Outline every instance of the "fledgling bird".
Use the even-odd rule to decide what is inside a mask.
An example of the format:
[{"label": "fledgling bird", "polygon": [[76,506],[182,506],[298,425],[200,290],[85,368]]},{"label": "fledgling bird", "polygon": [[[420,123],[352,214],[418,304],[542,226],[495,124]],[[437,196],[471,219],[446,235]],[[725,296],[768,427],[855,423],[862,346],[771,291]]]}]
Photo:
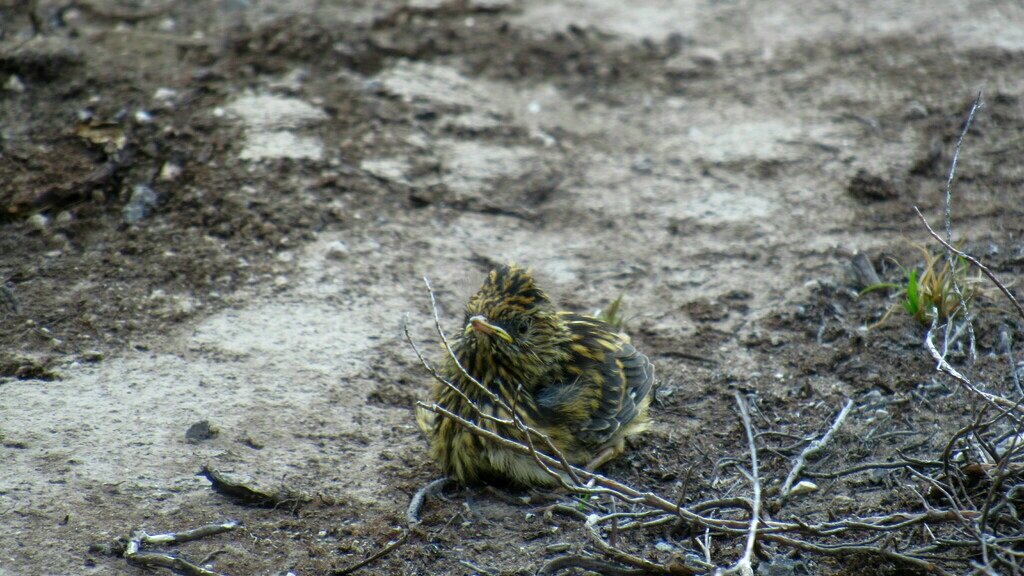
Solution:
[{"label": "fledgling bird", "polygon": [[[593,317],[557,310],[549,298],[536,284],[531,272],[513,264],[491,271],[478,292],[467,303],[463,331],[451,344],[453,352],[466,371],[515,410],[524,423],[548,435],[570,463],[595,469],[624,451],[625,438],[648,429],[654,366],[617,329]],[[552,485],[557,482],[529,456],[510,451],[476,435],[451,419],[419,408],[416,421],[430,440],[432,455],[448,476],[464,483],[507,481],[521,486]],[[442,407],[485,428],[523,443],[526,439],[517,429],[479,417],[462,396],[441,383],[435,383],[431,399]],[[468,379],[449,355],[438,371],[483,411],[507,420],[511,416]],[[534,439],[536,447],[543,452],[547,446]]]}]

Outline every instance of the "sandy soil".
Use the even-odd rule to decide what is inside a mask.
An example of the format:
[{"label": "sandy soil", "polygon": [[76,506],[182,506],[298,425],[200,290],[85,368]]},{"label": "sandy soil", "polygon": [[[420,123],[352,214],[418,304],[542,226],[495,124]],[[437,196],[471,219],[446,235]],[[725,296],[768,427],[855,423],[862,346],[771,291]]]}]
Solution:
[{"label": "sandy soil", "polygon": [[[731,402],[735,389],[749,395],[767,426],[802,433],[820,430],[848,397],[858,406],[842,436],[848,448],[828,464],[885,456],[961,426],[969,411],[934,374],[917,325],[900,315],[878,330],[864,331],[892,303],[882,293],[859,299],[848,271],[851,255],[864,251],[887,280],[900,275],[885,257],[914,258],[908,240],[926,242],[911,206],[938,220],[950,150],[973,94],[984,87],[987,102],[966,144],[953,207],[957,236],[1011,280],[1024,268],[1021,154],[1024,150],[1024,8],[1004,2],[751,2],[492,2],[91,2],[38,2],[39,34],[19,2],[0,5],[0,278],[11,294],[0,314],[0,574],[141,574],[99,546],[138,528],[157,533],[235,517],[245,529],[178,548],[224,574],[324,574],[359,560],[397,534],[411,493],[438,475],[413,424],[411,406],[429,384],[401,335],[406,316],[418,342],[437,357],[421,276],[433,279],[447,326],[458,322],[460,306],[492,264],[512,260],[530,265],[564,308],[593,311],[624,291],[630,332],[655,363],[662,386],[652,433],[608,473],[669,494],[679,490],[686,470],[696,469],[690,490],[711,487],[718,457],[743,454],[744,439]],[[423,518],[428,533],[366,569],[373,574],[531,574],[550,557],[550,544],[586,545],[578,525],[471,490],[429,503]],[[197,472],[203,465],[300,492],[313,499],[298,510],[246,508],[214,492]],[[997,336],[1008,315],[992,308],[978,315],[979,373],[1002,386],[1008,377]],[[793,512],[853,494],[866,513],[897,495],[881,482],[832,481]],[[126,206],[140,206],[143,185],[158,199],[134,225],[126,223]],[[184,432],[205,419],[220,433],[193,444]],[[789,460],[765,455],[765,478],[783,478]],[[837,573],[841,568],[808,558],[807,573]],[[859,567],[864,574],[893,572],[878,563]],[[873,441],[877,429],[910,431]]]}]

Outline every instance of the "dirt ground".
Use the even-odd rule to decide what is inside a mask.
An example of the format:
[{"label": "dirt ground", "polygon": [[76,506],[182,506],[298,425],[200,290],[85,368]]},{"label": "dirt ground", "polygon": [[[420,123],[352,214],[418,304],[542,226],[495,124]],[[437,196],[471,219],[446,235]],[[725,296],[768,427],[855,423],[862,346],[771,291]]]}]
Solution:
[{"label": "dirt ground", "polygon": [[[955,236],[1010,281],[1024,271],[1024,98],[1024,6],[1008,2],[644,1],[249,1],[41,1],[30,16],[24,2],[0,2],[0,408],[0,575],[143,573],[109,550],[109,542],[139,528],[155,533],[237,518],[245,528],[174,549],[227,575],[327,574],[362,559],[399,534],[410,495],[438,474],[414,425],[411,407],[430,384],[402,336],[402,318],[434,359],[439,356],[421,276],[435,283],[447,329],[457,325],[462,304],[492,264],[513,260],[529,265],[563,308],[592,311],[624,292],[628,331],[656,366],[660,386],[653,430],[606,473],[663,494],[677,494],[689,473],[689,492],[719,489],[717,461],[744,455],[745,440],[732,397],[739,390],[755,403],[759,427],[802,435],[822,431],[847,397],[857,406],[820,469],[931,451],[971,417],[966,399],[934,371],[918,325],[903,314],[868,332],[896,298],[883,291],[859,298],[849,261],[864,252],[886,281],[901,276],[889,257],[913,264],[913,243],[928,240],[911,207],[940,224],[945,170],[967,107],[980,88],[986,99],[964,147],[953,205]],[[366,574],[534,574],[564,542],[574,552],[588,546],[578,521],[545,515],[481,489],[450,489],[423,509],[424,532],[364,570]],[[821,491],[787,506],[795,517],[843,499],[863,515],[908,498],[907,477],[894,473],[821,482]],[[979,357],[972,374],[1000,388],[1012,381],[1000,334],[1021,334],[1008,313],[983,294],[976,317]],[[285,486],[311,499],[299,509],[246,507],[213,491],[198,471],[204,465],[272,487]],[[897,573],[899,569],[876,561],[842,565],[808,555],[792,574]],[[791,459],[766,448],[761,476],[770,484],[784,478]],[[673,545],[656,532],[636,549],[665,558]],[[186,429],[206,419],[218,432],[206,440],[186,440]],[[714,552],[726,562],[739,551],[725,545]]]}]

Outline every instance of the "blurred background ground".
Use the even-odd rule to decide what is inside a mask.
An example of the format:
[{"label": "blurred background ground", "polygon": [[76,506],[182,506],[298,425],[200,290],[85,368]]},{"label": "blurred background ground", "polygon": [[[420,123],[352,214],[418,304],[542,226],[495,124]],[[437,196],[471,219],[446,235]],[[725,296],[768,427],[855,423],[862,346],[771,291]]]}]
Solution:
[{"label": "blurred background ground", "polygon": [[[886,281],[901,277],[889,257],[915,262],[911,242],[928,243],[912,205],[939,223],[945,172],[966,108],[981,87],[987,101],[966,141],[953,207],[956,236],[1009,280],[1024,269],[1021,156],[1024,151],[1024,7],[1007,2],[666,2],[459,2],[73,1],[0,4],[0,303],[0,574],[137,574],[141,571],[92,547],[139,528],[158,533],[236,517],[245,530],[184,546],[182,552],[227,574],[324,574],[357,561],[397,534],[410,494],[435,476],[409,408],[429,384],[400,335],[405,314],[418,340],[434,354],[421,275],[434,281],[448,327],[489,266],[512,259],[531,266],[562,307],[593,311],[624,291],[628,330],[656,364],[661,385],[652,433],[607,473],[673,495],[692,468],[691,492],[713,486],[721,456],[743,454],[745,440],[731,400],[736,389],[752,398],[763,427],[803,434],[822,430],[847,397],[857,402],[828,466],[935,448],[928,443],[963,426],[971,413],[921,348],[922,328],[901,314],[869,332],[893,300],[882,292],[858,299],[849,261],[863,251]],[[562,542],[576,551],[586,545],[578,524],[470,491],[428,505],[423,520],[430,537],[414,539],[368,569],[381,574],[534,573]],[[301,491],[314,499],[298,511],[245,508],[218,495],[196,473],[203,464]],[[866,514],[904,496],[898,475],[834,481],[784,511],[799,516],[840,500]],[[980,298],[977,375],[1001,387],[1011,380],[999,334],[1021,332],[1003,309]],[[783,479],[790,461],[764,453],[763,478]],[[186,429],[206,419],[219,431],[206,441],[186,441]],[[895,571],[876,562],[841,567],[873,575]],[[839,573],[840,567],[808,558],[807,574]]]}]

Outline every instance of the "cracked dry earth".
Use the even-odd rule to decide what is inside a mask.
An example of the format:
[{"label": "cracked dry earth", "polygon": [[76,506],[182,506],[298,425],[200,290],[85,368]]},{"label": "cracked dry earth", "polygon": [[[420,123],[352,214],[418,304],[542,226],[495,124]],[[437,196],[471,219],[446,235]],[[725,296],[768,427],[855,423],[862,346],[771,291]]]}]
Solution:
[{"label": "cracked dry earth", "polygon": [[[691,490],[712,485],[718,457],[743,454],[745,441],[730,399],[737,389],[753,398],[767,426],[814,432],[847,398],[905,398],[934,376],[916,327],[901,317],[874,333],[856,329],[878,319],[891,302],[880,295],[857,300],[846,267],[854,252],[865,252],[888,279],[885,256],[913,257],[906,240],[926,241],[910,207],[917,205],[938,223],[945,166],[966,107],[981,86],[988,102],[966,144],[954,208],[956,233],[1011,278],[1024,267],[1020,155],[1024,147],[1024,7],[1000,2],[864,2],[851,7],[828,2],[470,2],[176,2],[144,17],[127,17],[118,3],[92,2],[64,13],[16,56],[10,40],[28,38],[29,20],[12,8],[0,70],[10,79],[2,96],[4,144],[0,273],[20,305],[0,309],[0,575],[143,573],[101,546],[140,527],[154,534],[234,517],[245,529],[176,548],[223,574],[326,574],[364,558],[398,533],[410,495],[437,475],[413,422],[411,406],[429,384],[402,336],[403,317],[422,348],[439,357],[421,276],[431,277],[449,330],[488,267],[511,259],[531,266],[562,307],[590,312],[624,292],[628,330],[656,365],[661,386],[653,430],[607,474],[672,495],[695,467]],[[453,490],[423,510],[426,532],[364,570],[368,574],[532,574],[549,558],[549,545],[587,546],[578,523],[542,516],[478,490]],[[82,109],[127,126],[131,157],[110,180],[82,183],[81,172],[102,164],[105,152],[67,135]],[[286,486],[312,499],[297,511],[244,507],[216,493],[197,472],[203,464],[269,486]],[[869,437],[877,427],[916,427],[922,436],[958,427],[964,411],[938,403],[916,415],[864,409],[851,415],[848,438]],[[886,501],[886,493],[838,481],[805,506],[853,495],[866,512]],[[149,182],[161,201],[135,226],[124,225],[122,208],[139,182]],[[884,564],[840,565],[809,559],[811,573],[898,573]],[[186,441],[188,426],[207,419],[219,433],[199,443]],[[890,454],[900,446],[877,441],[838,459]],[[996,321],[981,317],[979,345],[991,347]],[[766,461],[765,476],[784,477],[788,462]]]}]

